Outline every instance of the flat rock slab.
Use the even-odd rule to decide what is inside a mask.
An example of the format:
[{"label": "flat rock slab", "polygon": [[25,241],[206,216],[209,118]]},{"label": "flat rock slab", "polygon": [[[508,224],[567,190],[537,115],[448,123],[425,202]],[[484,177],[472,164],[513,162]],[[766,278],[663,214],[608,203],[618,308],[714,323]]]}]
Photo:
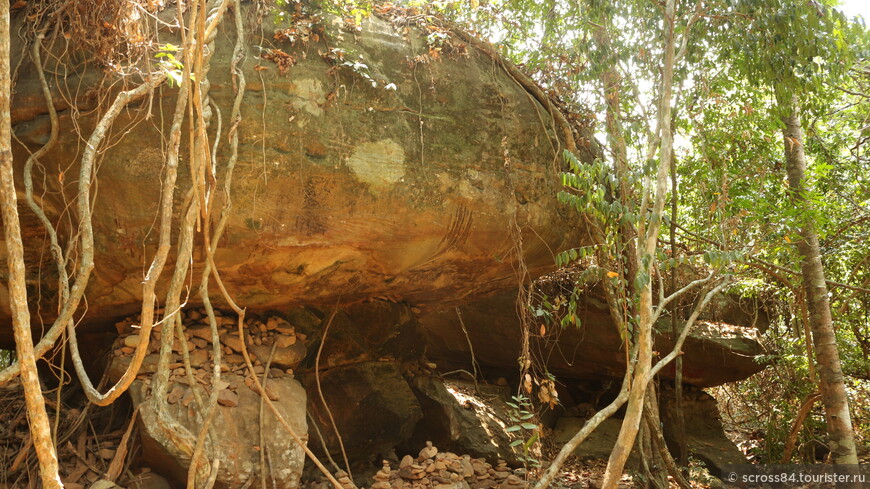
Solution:
[{"label": "flat rock slab", "polygon": [[[516,292],[505,292],[461,306],[462,325],[453,307],[421,314],[419,321],[427,340],[429,357],[449,364],[451,368],[466,368],[471,355],[468,345],[470,340],[476,361],[482,366],[505,368],[515,365],[521,346],[521,325],[515,309]],[[537,334],[532,335],[530,348],[548,359],[547,369],[561,379],[621,379],[625,370],[625,354],[619,334],[606,310],[582,304],[578,309],[579,327],[551,327],[543,337]],[[702,388],[744,379],[766,367],[755,358],[764,353],[754,328],[699,321],[684,344],[683,369],[684,382]],[[670,320],[666,318],[658,321],[654,348],[664,356],[672,350],[673,338],[669,333]],[[674,376],[673,363],[662,370],[661,375],[666,378]]]}]

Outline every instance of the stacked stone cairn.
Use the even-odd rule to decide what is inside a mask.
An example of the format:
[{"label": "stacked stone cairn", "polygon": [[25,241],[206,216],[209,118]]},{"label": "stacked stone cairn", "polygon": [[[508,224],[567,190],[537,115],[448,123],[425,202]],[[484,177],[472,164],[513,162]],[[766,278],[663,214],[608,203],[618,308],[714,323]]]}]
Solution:
[{"label": "stacked stone cairn", "polygon": [[[269,368],[268,378],[276,379],[293,375],[293,370],[305,356],[307,352],[305,345],[306,335],[297,331],[293,325],[281,317],[273,316],[263,319],[253,317],[246,319],[243,330],[248,351],[258,377],[263,377],[267,364]],[[231,408],[238,405],[237,389],[243,387],[256,391],[256,385],[247,371],[237,330],[237,316],[215,311],[222,356],[221,363],[222,378],[218,386],[218,403]],[[211,386],[213,359],[212,332],[205,310],[201,308],[181,311],[185,340],[194,379],[204,386]],[[170,379],[173,385],[166,400],[171,404],[180,403],[186,406],[192,402],[193,396],[181,354],[183,343],[176,337],[173,346]],[[113,345],[115,357],[120,361],[119,368],[126,367],[139,341],[139,316],[131,316],[115,324],[119,335]],[[147,384],[156,368],[161,341],[166,325],[160,322],[153,329],[148,353],[140,370],[139,379]],[[263,385],[267,396],[274,401],[280,400],[268,381]],[[163,311],[158,309],[157,316],[162,315]]]},{"label": "stacked stone cairn", "polygon": [[497,466],[493,467],[483,459],[476,459],[466,455],[461,456],[450,452],[440,452],[431,442],[427,442],[417,458],[407,455],[398,463],[398,467],[393,468],[388,460],[384,460],[382,468],[374,475],[371,489],[525,489],[530,486],[524,479],[527,472],[522,468],[511,470],[505,461],[499,460]]}]

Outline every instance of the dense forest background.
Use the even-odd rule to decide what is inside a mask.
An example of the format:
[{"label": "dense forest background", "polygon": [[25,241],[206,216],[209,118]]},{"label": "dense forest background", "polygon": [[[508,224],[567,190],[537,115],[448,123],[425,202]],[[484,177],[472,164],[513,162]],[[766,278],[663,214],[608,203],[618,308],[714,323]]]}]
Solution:
[{"label": "dense forest background", "polygon": [[[808,322],[812,322],[801,272],[804,229],[815,228],[828,288],[837,346],[856,419],[864,420],[854,428],[866,444],[866,382],[870,369],[868,298],[870,252],[861,245],[868,231],[868,162],[868,34],[862,17],[847,18],[835,5],[818,2],[680,2],[671,13],[666,5],[653,2],[474,2],[453,15],[467,27],[499,42],[498,47],[578,113],[595,119],[608,168],[618,175],[599,184],[619,196],[617,209],[581,197],[578,208],[618,222],[612,229],[616,235],[626,214],[634,227],[642,218],[632,215],[654,189],[644,185],[664,163],[655,146],[673,144],[673,166],[657,255],[663,275],[685,261],[726,269],[734,278],[728,289],[765,302],[776,319],[764,337],[774,358],[772,369],[728,389],[723,397],[736,422],[765,429],[766,439],[753,448],[758,459],[779,461],[801,404],[817,390],[818,374]],[[789,181],[787,156],[794,146],[801,146],[806,154],[806,170],[798,185]],[[670,98],[670,142],[662,131],[662,93]],[[787,117],[799,115],[803,141],[787,133]],[[667,41],[675,37],[676,54],[670,81]],[[583,195],[594,189],[569,177],[565,180]],[[812,415],[806,422],[818,432],[824,421]]]},{"label": "dense forest background", "polygon": [[[562,263],[575,263],[591,256],[600,265],[617,256],[614,295],[640,303],[645,280],[643,260],[655,261],[654,272],[673,278],[683,264],[717,269],[731,277],[726,290],[763,302],[774,320],[764,337],[772,367],[742,383],[720,389],[719,396],[733,429],[743,432],[757,461],[792,461],[795,442],[806,446],[825,429],[820,410],[811,408],[830,373],[819,352],[834,341],[819,335],[821,308],[828,307],[831,330],[842,364],[844,391],[849,396],[859,447],[868,444],[867,382],[870,371],[868,297],[870,253],[862,244],[869,230],[868,127],[868,33],[862,17],[847,18],[834,3],[773,1],[681,2],[547,2],[471,2],[467,5],[443,4],[446,13],[464,26],[496,42],[500,51],[526,70],[575,112],[594,120],[604,152],[603,168],[576,167],[565,175],[566,201],[597,220],[609,247],[609,258],[590,248],[562,254]],[[645,236],[660,217],[663,224],[657,246],[632,265],[633,236]],[[807,269],[814,253],[820,257],[824,278]],[[819,281],[826,283],[829,306],[819,306]],[[664,207],[651,206],[664,187],[669,191]],[[806,162],[794,163],[798,148]],[[753,440],[753,429],[765,436]]]}]

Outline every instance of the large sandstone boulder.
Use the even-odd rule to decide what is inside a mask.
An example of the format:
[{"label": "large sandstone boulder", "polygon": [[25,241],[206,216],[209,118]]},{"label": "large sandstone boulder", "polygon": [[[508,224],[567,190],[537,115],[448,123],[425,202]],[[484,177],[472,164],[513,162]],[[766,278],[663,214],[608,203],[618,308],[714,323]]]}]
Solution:
[{"label": "large sandstone boulder", "polygon": [[[267,408],[262,420],[259,415],[260,395],[245,386],[242,376],[228,373],[224,380],[236,386],[230,402],[219,398],[219,408],[213,422],[217,433],[220,465],[218,479],[219,487],[240,487],[251,479],[258,482],[264,472],[260,462],[260,450],[266,450],[269,462],[265,471],[268,483],[290,488],[298,487],[305,459],[303,449],[296,443]],[[186,480],[190,457],[178,442],[179,432],[168,434],[161,424],[154,399],[144,397],[143,381],[137,380],[131,390],[133,402],[138,406],[142,420],[139,431],[142,438],[143,456],[150,465],[178,481]],[[289,377],[270,381],[269,390],[279,400],[275,405],[293,429],[304,437],[307,432],[306,411],[306,393],[298,381]],[[201,420],[204,413],[194,402],[183,397],[168,406],[168,414],[195,438],[202,426]],[[208,400],[208,392],[198,386],[204,399]],[[262,429],[263,437],[262,446],[259,437]]]},{"label": "large sandstone boulder", "polygon": [[[425,33],[396,27],[374,17],[366,21],[361,32],[293,48],[277,43],[298,61],[283,76],[274,64],[258,57],[262,48],[253,41],[246,48],[245,73],[248,83],[242,109],[238,163],[232,187],[233,212],[217,251],[217,266],[237,302],[249,308],[264,309],[296,304],[328,304],[381,296],[418,304],[455,302],[514,285],[517,240],[522,238],[524,262],[533,275],[553,266],[551,251],[578,243],[575,212],[557,204],[559,143],[547,110],[485,54],[468,45],[466,54],[429,59]],[[157,244],[155,221],[165,152],[160,144],[167,132],[176,90],[166,86],[134,104],[117,119],[110,145],[101,154],[94,205],[95,267],[87,292],[87,323],[130,313],[140,302],[143,276]],[[61,128],[58,144],[40,159],[46,175],[35,178],[37,194],[51,220],[60,221],[75,193],[82,139],[75,127],[87,138],[95,122],[93,107],[96,95],[113,96],[95,89],[114,83],[92,69],[70,74],[63,85],[77,87],[78,98],[67,98],[52,84],[59,109],[66,109],[70,99],[78,108],[59,112]],[[49,123],[34,67],[27,58],[19,67],[12,114],[15,133],[14,158],[19,183],[26,156],[47,140]],[[30,283],[41,285],[41,298],[51,298],[57,285],[44,233],[34,215],[20,203]],[[234,35],[232,22],[222,24],[211,65],[209,94],[223,114],[225,132],[233,96],[229,74]],[[350,67],[334,66],[317,54],[339,48],[366,64],[370,76],[383,81],[374,87]],[[175,200],[177,212],[190,181],[183,163]],[[275,14],[263,16],[267,35],[284,26]],[[47,321],[56,307],[43,303],[40,312]],[[226,143],[218,151],[219,166],[226,164]],[[0,300],[0,316],[8,316],[8,303]],[[61,227],[62,238],[69,237],[70,229]],[[6,270],[0,270],[0,283],[5,283]],[[1,330],[8,343],[9,329]],[[25,50],[12,48],[17,57]]]},{"label": "large sandstone boulder", "polygon": [[318,453],[323,453],[322,446],[338,457],[341,453],[341,446],[336,433],[340,433],[346,454],[353,460],[364,460],[372,455],[386,452],[411,436],[418,421],[422,419],[423,413],[410,387],[395,364],[386,362],[369,362],[333,368],[320,373],[320,388],[314,374],[306,374],[300,378],[310,394],[309,411],[312,419],[319,427],[318,433],[312,435],[311,449]]},{"label": "large sandstone boulder", "polygon": [[448,380],[426,375],[417,375],[411,383],[417,396],[424,414],[425,422],[420,423],[408,444],[414,446],[420,445],[425,440],[431,440],[439,447],[457,453],[467,454],[484,459],[493,464],[503,460],[515,466],[524,465],[519,457],[523,452],[521,447],[511,447],[511,443],[521,437],[515,432],[507,432],[508,428],[520,422],[510,417],[518,415],[505,403],[509,397],[508,388],[464,381]]},{"label": "large sandstone boulder", "polygon": [[[479,445],[481,456],[506,457],[501,439],[490,448],[479,432],[463,434],[463,429],[487,430],[496,427],[464,415],[440,388],[410,387],[400,365],[428,358],[465,367],[471,356],[453,305],[475,304],[462,309],[478,362],[485,368],[515,371],[520,331],[513,300],[520,257],[533,278],[553,267],[552,251],[583,244],[575,212],[557,204],[560,141],[548,110],[497,63],[471,45],[456,55],[430,59],[425,34],[372,18],[356,33],[291,48],[278,44],[297,61],[285,75],[260,55],[267,41],[251,41],[246,48],[245,76],[248,82],[239,129],[239,156],[232,189],[233,211],[215,257],[222,279],[238,303],[250,310],[291,310],[285,317],[296,329],[294,344],[287,337],[276,357],[262,340],[248,345],[264,374],[270,357],[278,368],[267,390],[299,433],[307,432],[306,405],[319,428],[328,452],[337,453],[333,417],[351,458],[362,458],[413,438],[426,411],[436,405],[433,424],[447,420],[450,435],[443,442],[457,447]],[[134,103],[117,119],[111,142],[101,153],[94,204],[95,268],[88,287],[84,326],[101,335],[119,318],[140,308],[143,277],[156,248],[155,220],[164,161],[162,142],[175,101],[175,89],[164,85],[154,96]],[[74,197],[82,140],[95,126],[97,101],[114,95],[101,89],[119,80],[90,68],[70,73],[46,56],[49,71],[68,73],[62,85],[51,84],[62,128],[58,144],[40,159],[45,172],[35,179],[35,193],[52,221],[70,223],[69,203]],[[259,394],[247,387],[235,337],[221,335],[228,367],[217,424],[221,433],[221,484],[240,485],[258,471]],[[622,374],[620,341],[603,312],[590,308],[583,314],[584,329],[564,332],[557,348],[552,337],[539,340],[551,352],[552,372],[561,378],[619,378]],[[757,353],[756,342],[735,338],[693,338],[686,347],[686,381],[703,387],[745,377],[758,368],[745,359]],[[13,149],[17,183],[28,154],[47,140],[49,124],[34,66],[17,58],[18,74],[11,115],[17,139]],[[161,471],[181,479],[190,455],[160,425],[144,386],[157,361],[152,351],[130,393],[142,416],[141,430],[147,457],[166,462]],[[20,205],[33,310],[50,323],[56,282],[44,232],[23,201]],[[265,416],[265,445],[280,487],[295,487],[302,467],[301,454],[271,417]],[[229,74],[234,28],[228,23],[222,25],[211,66],[209,95],[224,116],[223,143],[233,96]],[[170,413],[185,430],[196,434],[200,416],[190,399],[192,390],[177,372],[170,390]],[[338,48],[363,61],[376,87],[356,71],[329,63],[319,53]],[[183,164],[174,200],[176,212],[191,181]],[[288,26],[275,15],[263,16],[265,34]],[[0,324],[8,324],[8,293],[0,290]],[[210,354],[199,345],[194,366],[208,366]],[[0,346],[11,346],[11,329],[0,325]],[[122,350],[110,370],[116,379],[124,367]],[[59,228],[63,240],[73,237],[77,226],[65,224]],[[203,257],[195,256],[192,283],[196,283]],[[357,303],[338,312],[331,321],[331,305]],[[226,143],[217,152],[220,167],[227,163]],[[320,351],[320,387],[313,368]],[[0,289],[7,280],[5,269],[0,268]],[[161,32],[163,42],[171,41],[175,33]],[[17,44],[10,49],[17,56],[26,51]],[[333,414],[322,408],[320,390]],[[421,324],[428,332],[422,340],[417,333]],[[73,98],[61,87],[77,87]],[[216,208],[228,197],[219,193]],[[324,344],[325,324],[332,328]]]}]

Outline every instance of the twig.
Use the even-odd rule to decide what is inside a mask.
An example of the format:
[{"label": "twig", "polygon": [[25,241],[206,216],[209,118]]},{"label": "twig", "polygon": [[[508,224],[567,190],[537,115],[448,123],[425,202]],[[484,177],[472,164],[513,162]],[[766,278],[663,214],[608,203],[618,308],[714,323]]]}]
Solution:
[{"label": "twig", "polygon": [[790,462],[798,434],[806,418],[809,414],[815,402],[821,399],[821,394],[818,392],[813,392],[805,398],[795,419],[791,430],[788,436],[780,463],[787,464]]},{"label": "twig", "polygon": [[323,333],[315,360],[315,379],[320,399],[328,415],[334,431],[337,437],[345,464],[346,471],[351,481],[353,480],[349,462],[340,432],[339,431],[336,423],[322,390],[321,385],[319,371],[319,364],[322,352],[328,333],[330,327],[334,318],[337,313],[340,300],[339,298],[328,320],[325,324]]},{"label": "twig", "polygon": [[[750,259],[769,267],[794,275],[801,275],[801,273],[763,260],[755,257],[750,257]],[[825,280],[826,284],[836,287],[840,287],[864,293],[870,294],[870,289],[837,282],[829,280]]]},{"label": "twig", "polygon": [[121,473],[126,456],[128,452],[128,444],[138,413],[138,406],[134,409],[127,428],[124,433],[112,460],[103,478],[110,482],[114,482]]},{"label": "twig", "polygon": [[[261,395],[258,412],[259,426],[259,443],[260,447],[259,454],[259,458],[261,474],[261,488],[266,489],[266,475],[265,452],[266,448],[263,428],[264,422],[264,400],[265,395]],[[277,346],[277,341],[275,341],[270,350],[269,356],[265,365],[263,377],[263,385],[267,384],[268,380],[269,371],[275,350]]]},{"label": "twig", "polygon": [[342,470],[335,461],[330,454],[328,449],[324,438],[318,424],[314,418],[311,414],[309,410],[306,410],[306,414],[311,423],[308,425],[313,427],[317,435],[324,453],[329,461],[332,465],[336,471]]},{"label": "twig", "polygon": [[472,376],[475,386],[475,390],[479,393],[480,391],[478,383],[478,377],[479,371],[472,344],[470,338],[469,334],[464,323],[459,306],[456,306],[455,309],[459,322],[468,344],[471,357],[471,361],[474,374]]},{"label": "twig", "polygon": [[660,302],[656,307],[652,317],[652,322],[655,323],[668,304],[675,299],[680,297],[687,292],[699,285],[707,283],[714,278],[716,272],[714,271],[709,273],[707,277],[695,280],[678,290],[674,292]]}]

